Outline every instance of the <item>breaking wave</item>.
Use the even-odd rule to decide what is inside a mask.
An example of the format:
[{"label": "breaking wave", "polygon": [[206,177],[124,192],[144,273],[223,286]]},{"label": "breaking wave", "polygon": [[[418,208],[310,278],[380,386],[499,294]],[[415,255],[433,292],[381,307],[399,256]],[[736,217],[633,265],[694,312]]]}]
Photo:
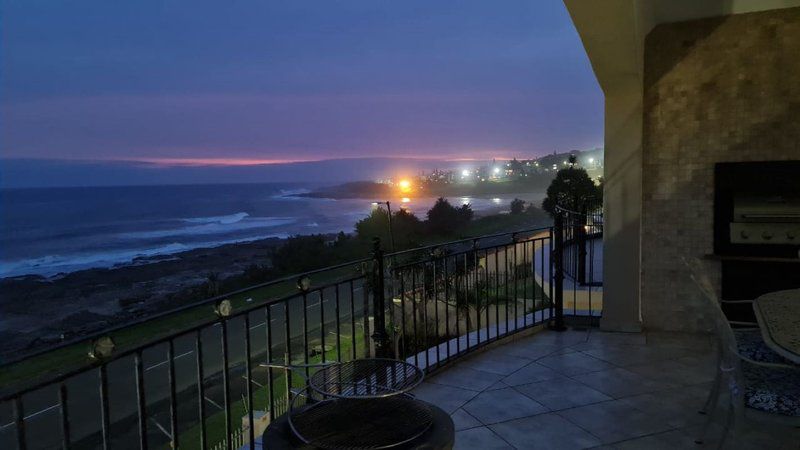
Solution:
[{"label": "breaking wave", "polygon": [[[193,225],[174,228],[123,233],[118,236],[127,240],[150,239],[190,237],[208,235],[221,235],[263,228],[269,228],[293,224],[297,219],[290,217],[250,217],[245,213],[240,213],[235,215],[203,218],[206,222],[202,222],[200,218],[183,221]],[[240,219],[234,221],[234,217],[239,217],[244,214]]]},{"label": "breaking wave", "polygon": [[239,222],[250,216],[245,212],[240,212],[235,214],[221,216],[199,217],[195,218],[191,218],[181,219],[185,222],[190,223],[208,223],[231,224]]}]

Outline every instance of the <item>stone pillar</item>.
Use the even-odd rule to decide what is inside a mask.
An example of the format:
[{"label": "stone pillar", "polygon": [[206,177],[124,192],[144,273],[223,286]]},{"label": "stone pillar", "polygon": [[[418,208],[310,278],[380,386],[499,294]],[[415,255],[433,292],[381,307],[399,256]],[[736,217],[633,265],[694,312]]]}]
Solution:
[{"label": "stone pillar", "polygon": [[640,231],[642,196],[642,83],[636,75],[621,81],[619,85],[605,91],[605,128],[603,264],[603,311],[600,326],[605,330],[634,332],[641,331],[640,288]]}]

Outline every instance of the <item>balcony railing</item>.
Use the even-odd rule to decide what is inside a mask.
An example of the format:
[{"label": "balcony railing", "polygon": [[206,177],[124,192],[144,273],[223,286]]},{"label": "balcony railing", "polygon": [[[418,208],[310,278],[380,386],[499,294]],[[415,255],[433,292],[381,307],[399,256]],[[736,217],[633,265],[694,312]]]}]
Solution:
[{"label": "balcony railing", "polygon": [[[2,368],[6,380],[18,376],[0,395],[0,448],[35,448],[235,448],[252,443],[268,423],[285,411],[290,392],[303,386],[303,378],[277,369],[261,368],[258,363],[290,364],[349,360],[371,356],[389,356],[406,359],[431,372],[468,353],[523,330],[548,323],[562,329],[565,316],[579,311],[576,291],[582,288],[565,269],[565,251],[574,246],[575,219],[562,211],[552,227],[484,236],[385,255],[377,239],[370,257],[289,277],[196,303],[59,346]],[[596,304],[588,310],[589,317],[600,314]],[[574,295],[573,311],[563,305]]]}]

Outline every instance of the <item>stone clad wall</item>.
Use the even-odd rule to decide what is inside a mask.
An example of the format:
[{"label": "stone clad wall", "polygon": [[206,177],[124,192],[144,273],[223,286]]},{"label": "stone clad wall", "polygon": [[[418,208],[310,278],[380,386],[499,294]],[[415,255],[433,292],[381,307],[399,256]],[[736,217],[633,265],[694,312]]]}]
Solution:
[{"label": "stone clad wall", "polygon": [[[697,331],[707,329],[702,301],[683,267],[681,256],[702,256],[713,252],[713,170],[715,162],[800,159],[800,7],[656,26],[646,38],[645,61],[643,127],[643,182],[641,250],[641,298],[644,327],[652,329]],[[712,264],[714,277],[719,285],[719,266]]]}]

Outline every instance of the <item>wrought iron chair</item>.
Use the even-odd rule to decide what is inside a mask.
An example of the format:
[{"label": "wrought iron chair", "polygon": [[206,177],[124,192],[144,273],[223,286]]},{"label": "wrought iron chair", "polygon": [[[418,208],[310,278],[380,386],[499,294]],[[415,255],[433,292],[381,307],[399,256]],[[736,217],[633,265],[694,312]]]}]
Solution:
[{"label": "wrought iron chair", "polygon": [[[745,419],[749,419],[800,427],[800,366],[791,363],[767,348],[756,334],[759,329],[747,328],[735,331],[721,309],[715,290],[699,260],[684,261],[690,269],[691,277],[707,302],[717,340],[718,367],[713,387],[702,412],[710,413],[701,435],[695,442],[703,444],[713,419],[713,413],[718,405],[720,391],[723,385],[729,390],[729,397],[723,431],[717,448],[722,448],[729,431],[733,430],[734,440]],[[754,325],[745,322],[745,326]]]}]

